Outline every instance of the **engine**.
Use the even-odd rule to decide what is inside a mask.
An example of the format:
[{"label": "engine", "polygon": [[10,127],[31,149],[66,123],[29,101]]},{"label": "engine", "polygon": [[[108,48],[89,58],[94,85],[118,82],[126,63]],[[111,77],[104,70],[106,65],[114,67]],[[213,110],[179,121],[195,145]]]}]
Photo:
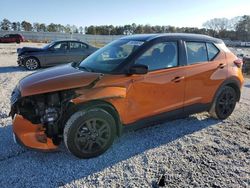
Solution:
[{"label": "engine", "polygon": [[70,90],[70,91],[55,92],[51,93],[44,94],[25,97],[15,100],[11,100],[15,102],[13,103],[11,109],[11,115],[13,118],[15,114],[19,114],[34,124],[42,124],[46,130],[45,132],[48,137],[52,138],[54,143],[60,142],[60,138],[57,136],[62,134],[63,127],[62,122],[63,124],[63,116],[66,111],[71,99],[75,97],[75,92]]}]

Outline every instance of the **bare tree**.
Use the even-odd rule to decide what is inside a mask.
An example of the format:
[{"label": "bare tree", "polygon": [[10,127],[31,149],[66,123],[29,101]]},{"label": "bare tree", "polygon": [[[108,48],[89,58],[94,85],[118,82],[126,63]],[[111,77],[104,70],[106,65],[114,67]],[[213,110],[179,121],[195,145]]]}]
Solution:
[{"label": "bare tree", "polygon": [[230,27],[229,20],[226,18],[215,18],[210,20],[209,20],[204,23],[203,26],[204,27],[208,29],[211,29],[218,32],[225,30],[228,30]]}]

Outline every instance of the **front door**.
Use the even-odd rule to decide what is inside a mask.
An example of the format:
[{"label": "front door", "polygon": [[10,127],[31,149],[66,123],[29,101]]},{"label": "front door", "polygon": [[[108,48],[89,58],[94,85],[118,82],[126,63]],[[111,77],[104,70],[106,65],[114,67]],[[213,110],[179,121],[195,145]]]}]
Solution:
[{"label": "front door", "polygon": [[77,63],[81,61],[86,58],[89,54],[88,50],[88,46],[86,44],[78,42],[72,42],[74,41],[70,42],[70,47],[68,57],[70,62],[77,62]]},{"label": "front door", "polygon": [[131,76],[132,82],[131,86],[128,90],[127,97],[128,101],[128,112],[130,119],[130,123],[149,117],[162,114],[166,112],[173,112],[173,115],[177,116],[182,113],[184,97],[185,83],[184,79],[185,75],[185,67],[179,66],[178,59],[178,48],[177,41],[169,42],[160,42],[155,44],[139,57],[135,62],[135,64],[143,64],[148,66],[149,70],[148,74],[142,75],[135,75]]},{"label": "front door", "polygon": [[46,66],[53,66],[62,64],[69,63],[68,52],[69,54],[69,48],[67,40],[66,42],[59,42],[52,46],[48,51],[45,56],[45,60]]}]

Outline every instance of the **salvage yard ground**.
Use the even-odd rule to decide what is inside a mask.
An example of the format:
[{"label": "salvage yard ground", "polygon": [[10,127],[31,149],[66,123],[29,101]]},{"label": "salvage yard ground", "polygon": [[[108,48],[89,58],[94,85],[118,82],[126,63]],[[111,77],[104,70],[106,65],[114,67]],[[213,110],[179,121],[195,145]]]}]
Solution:
[{"label": "salvage yard ground", "polygon": [[196,114],[184,119],[177,120],[169,122],[149,128],[125,134],[114,142],[112,147],[104,154],[94,159],[82,160],[77,159],[67,152],[63,145],[58,152],[50,153],[44,153],[27,150],[15,144],[12,139],[12,134],[11,119],[8,115],[9,111],[9,99],[11,92],[19,80],[32,72],[16,66],[16,58],[17,60],[16,48],[23,46],[41,46],[44,44],[26,43],[22,44],[0,44],[0,187],[53,187],[57,186],[72,187],[80,186],[93,187],[151,187],[158,179],[161,174],[166,174],[167,187],[174,187],[178,186],[183,187],[191,186],[196,187],[250,187],[250,79],[246,78],[242,93],[241,101],[238,103],[234,112],[227,120],[221,121],[215,120],[209,117],[207,113]]}]

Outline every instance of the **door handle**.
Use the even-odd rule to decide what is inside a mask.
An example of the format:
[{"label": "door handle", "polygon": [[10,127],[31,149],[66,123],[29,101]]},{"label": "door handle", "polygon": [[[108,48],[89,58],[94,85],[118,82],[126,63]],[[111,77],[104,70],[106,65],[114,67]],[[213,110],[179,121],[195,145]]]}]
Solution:
[{"label": "door handle", "polygon": [[222,63],[218,65],[218,68],[222,69],[227,65],[224,63]]},{"label": "door handle", "polygon": [[180,77],[181,76],[178,76],[173,79],[171,81],[176,83],[179,82],[184,79],[184,76]]}]

